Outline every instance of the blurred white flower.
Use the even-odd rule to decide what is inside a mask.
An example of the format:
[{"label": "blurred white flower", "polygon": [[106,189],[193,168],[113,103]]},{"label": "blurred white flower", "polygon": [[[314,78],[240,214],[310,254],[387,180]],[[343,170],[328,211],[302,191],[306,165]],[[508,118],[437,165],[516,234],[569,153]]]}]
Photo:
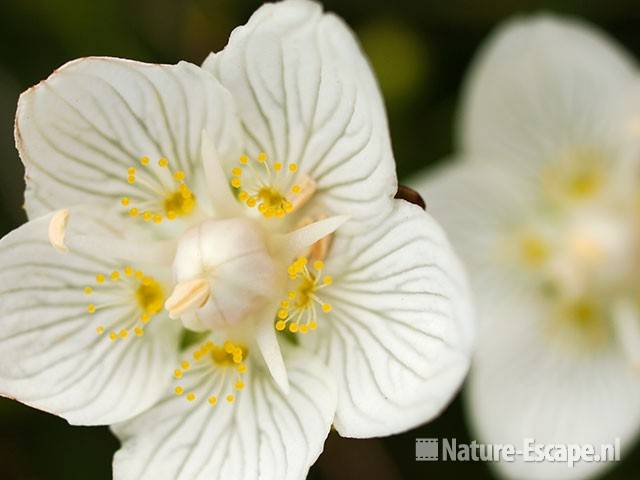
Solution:
[{"label": "blurred white flower", "polygon": [[[480,318],[479,342],[466,397],[471,423],[483,442],[522,444],[523,438],[531,437],[541,443],[613,443],[618,436],[627,447],[640,428],[640,236],[639,168],[640,150],[638,78],[634,63],[603,35],[578,21],[543,16],[512,21],[500,28],[483,49],[468,81],[459,128],[458,161],[442,171],[415,181],[431,210],[443,224],[470,267]],[[500,463],[497,467],[509,478],[585,478],[599,471],[603,463],[579,463],[573,470],[559,463]]]},{"label": "blurred white flower", "polygon": [[[88,58],[71,62],[21,96],[16,121],[16,139],[27,177],[26,209],[32,220],[0,241],[0,318],[0,392],[78,424],[111,424],[123,443],[114,460],[115,478],[302,478],[319,454],[332,422],[341,435],[359,437],[386,435],[411,428],[438,414],[455,392],[468,368],[472,327],[465,277],[440,228],[418,207],[394,198],[396,179],[383,104],[369,67],[350,31],[340,19],[303,0],[293,0],[261,7],[246,24],[234,31],[225,50],[209,57],[202,68],[183,62],[175,66],[146,64],[111,58]],[[203,333],[202,341],[180,353],[180,326]]]}]

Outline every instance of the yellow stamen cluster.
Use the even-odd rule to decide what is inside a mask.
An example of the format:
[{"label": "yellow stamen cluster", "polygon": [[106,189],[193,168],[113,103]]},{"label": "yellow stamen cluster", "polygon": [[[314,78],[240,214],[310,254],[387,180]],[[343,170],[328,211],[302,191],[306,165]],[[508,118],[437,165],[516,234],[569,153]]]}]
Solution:
[{"label": "yellow stamen cluster", "polygon": [[[98,335],[104,334],[106,330],[110,330],[109,337],[112,341],[129,338],[131,332],[137,337],[143,336],[145,327],[158,312],[162,309],[164,301],[164,292],[162,287],[153,277],[146,275],[141,271],[127,265],[121,271],[115,270],[108,274],[99,273],[95,277],[96,284],[106,290],[110,290],[114,297],[113,301],[101,304],[91,303],[87,304],[87,312],[92,315],[102,309],[125,306],[133,306],[133,313],[129,312],[122,318],[116,318],[110,326],[99,325],[95,328]],[[95,288],[87,285],[83,290],[84,295],[90,296],[95,294]],[[107,282],[112,288],[108,289]]]},{"label": "yellow stamen cluster", "polygon": [[[182,361],[179,368],[174,370],[174,379],[181,379],[189,372],[196,372],[207,374],[201,369],[225,368],[224,380],[216,391],[211,390],[211,384],[202,388],[207,391],[201,393],[193,391],[186,392],[185,388],[181,385],[176,386],[174,390],[176,395],[182,395],[186,393],[185,397],[187,401],[192,402],[201,397],[206,398],[211,407],[216,405],[220,396],[219,390],[227,384],[227,374],[234,371],[238,374],[233,382],[233,391],[238,392],[245,388],[243,375],[248,370],[245,361],[248,352],[246,347],[228,340],[221,346],[210,340],[197,347],[199,348],[192,355],[194,364],[187,360]],[[234,402],[236,398],[235,393],[228,393],[225,397],[228,403]]]},{"label": "yellow stamen cluster", "polygon": [[134,206],[131,198],[126,196],[121,199],[121,204],[128,208],[128,215],[133,218],[140,217],[146,222],[161,223],[164,219],[171,220],[190,214],[194,209],[196,200],[194,195],[185,182],[186,174],[181,170],[174,172],[170,169],[168,160],[164,157],[159,159],[154,166],[148,156],[140,157],[140,164],[146,169],[146,175],[140,177],[135,167],[129,167],[127,171],[127,182],[132,185],[137,184],[150,193],[150,199],[139,203]]},{"label": "yellow stamen cluster", "polygon": [[[256,207],[265,218],[281,218],[295,209],[296,203],[292,197],[300,195],[303,189],[303,185],[295,184],[291,185],[293,179],[289,177],[298,171],[298,164],[292,163],[286,167],[280,162],[271,163],[264,152],[261,152],[255,161],[250,160],[248,156],[244,155],[239,159],[239,166],[233,167],[232,172],[231,186],[238,190],[238,199],[251,208]],[[246,179],[245,169],[249,170],[251,175]],[[254,163],[258,163],[258,168],[254,167]]]},{"label": "yellow stamen cluster", "polygon": [[306,333],[317,328],[318,313],[315,305],[319,305],[323,313],[329,313],[332,308],[330,304],[322,301],[317,295],[318,291],[332,284],[333,280],[331,276],[323,275],[324,263],[320,260],[313,261],[312,270],[308,266],[308,257],[298,257],[288,268],[289,279],[297,285],[289,291],[287,299],[283,300],[277,313],[277,319],[275,327],[280,332],[288,328],[291,333]]}]

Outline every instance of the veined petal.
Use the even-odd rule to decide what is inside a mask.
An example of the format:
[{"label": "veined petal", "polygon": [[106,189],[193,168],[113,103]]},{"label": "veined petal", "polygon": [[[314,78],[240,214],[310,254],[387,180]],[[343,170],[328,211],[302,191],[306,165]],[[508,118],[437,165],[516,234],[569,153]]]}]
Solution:
[{"label": "veined petal", "polygon": [[231,478],[239,480],[270,479],[297,480],[305,477],[309,467],[321,453],[335,411],[336,389],[330,374],[321,362],[303,351],[289,350],[285,354],[291,387],[289,395],[283,394],[260,362],[250,361],[244,377],[244,386],[230,403],[222,396],[214,402],[210,397],[233,387],[233,379],[222,371],[192,367],[181,377],[182,394],[168,396],[151,409],[131,421],[112,427],[123,445],[114,457],[114,478],[118,480],[169,478]]},{"label": "veined petal", "polygon": [[[4,237],[0,242],[0,317],[2,324],[0,339],[0,392],[29,405],[61,416],[73,424],[91,425],[117,422],[134,416],[155,402],[168,383],[166,372],[175,360],[179,337],[178,324],[169,321],[159,308],[157,297],[162,294],[161,275],[168,275],[168,269],[156,271],[135,263],[70,246],[67,253],[58,252],[49,242],[49,225],[54,213],[31,221]],[[102,236],[102,244],[108,247],[118,229],[105,223],[105,215],[97,221],[72,209],[68,219],[68,231],[91,231]]]},{"label": "veined petal", "polygon": [[[155,201],[163,204],[163,193],[172,179],[171,174],[158,168],[159,159],[166,157],[170,171],[184,179],[200,202],[206,199],[201,159],[201,134],[206,129],[221,156],[239,156],[241,132],[230,94],[209,74],[198,67],[184,62],[177,65],[155,65],[119,59],[94,57],[76,60],[61,67],[46,80],[22,94],[19,102],[16,120],[16,143],[25,166],[27,182],[26,207],[31,217],[68,205],[84,203],[117,203],[124,197],[130,198],[132,205]],[[134,183],[128,180],[130,167],[138,170]]]},{"label": "veined petal", "polygon": [[326,272],[333,272],[333,282],[321,292],[322,299],[331,305],[330,313],[317,320],[317,330],[300,337],[327,362],[338,381],[339,400],[334,424],[340,435],[352,437],[384,436],[409,429],[430,419],[444,408],[458,388],[468,368],[473,332],[469,295],[464,274],[442,231],[429,215],[416,206],[397,199],[393,212],[366,234],[350,237],[338,232],[331,250],[331,259],[326,261]]},{"label": "veined petal", "polygon": [[470,74],[462,109],[460,145],[464,152],[479,155],[481,159],[496,161],[502,168],[513,169],[518,175],[538,175],[540,166],[571,148],[598,148],[609,161],[637,162],[638,94],[635,64],[619,47],[595,29],[577,20],[540,15],[531,20],[517,19],[507,23],[495,33],[480,54]]},{"label": "veined petal", "polygon": [[[290,389],[287,373],[282,354],[273,325],[273,316],[270,315],[257,325],[256,342],[260,350],[260,352],[269,372],[272,376],[275,382],[285,395],[289,395]],[[270,310],[274,311],[277,309],[265,309]]]},{"label": "veined petal", "polygon": [[[466,393],[469,418],[480,441],[484,443],[522,445],[523,439],[532,438],[539,444],[593,444],[597,453],[601,444],[612,444],[620,437],[623,453],[637,435],[640,422],[640,374],[608,332],[598,343],[581,350],[575,345],[580,331],[570,331],[567,337],[558,336],[558,322],[535,288],[506,276],[497,277],[486,283],[478,298],[478,311],[482,322],[479,329],[477,350],[475,355]],[[572,469],[562,462],[522,462],[521,458],[513,462],[495,462],[503,477],[515,479],[565,479],[592,478],[612,463],[602,462],[578,462]]]},{"label": "veined petal", "polygon": [[247,138],[249,154],[256,155],[261,152],[285,166],[294,164],[298,166],[297,175],[308,175],[316,184],[316,198],[331,213],[344,213],[359,218],[387,215],[392,207],[391,199],[396,191],[395,169],[384,107],[377,85],[366,59],[348,27],[335,15],[323,13],[320,4],[304,0],[288,0],[274,4],[267,4],[257,10],[247,24],[234,30],[224,51],[209,57],[202,67],[213,73],[234,96]]}]

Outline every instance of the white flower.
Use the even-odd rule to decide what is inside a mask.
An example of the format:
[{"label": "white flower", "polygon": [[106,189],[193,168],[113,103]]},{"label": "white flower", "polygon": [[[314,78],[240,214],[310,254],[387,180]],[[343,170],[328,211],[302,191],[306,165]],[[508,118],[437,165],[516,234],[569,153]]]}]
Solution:
[{"label": "white flower", "polygon": [[[332,422],[342,435],[357,437],[386,435],[410,428],[433,417],[446,405],[467,371],[472,327],[465,278],[439,226],[418,207],[394,198],[396,179],[382,100],[365,58],[344,22],[309,1],[292,0],[261,7],[246,25],[235,30],[225,50],[209,58],[202,69],[191,64],[154,65],[109,58],[89,58],[70,62],[20,98],[15,135],[27,176],[26,209],[32,221],[6,236],[0,243],[0,318],[0,392],[79,424],[110,424],[124,443],[114,460],[115,478],[302,478],[319,454]],[[180,348],[181,325],[203,336],[185,350]]]},{"label": "white flower", "polygon": [[[572,443],[602,445],[621,437],[623,447],[627,447],[640,427],[640,315],[638,299],[639,211],[638,192],[640,148],[637,70],[628,57],[600,33],[579,22],[542,16],[508,23],[492,37],[471,74],[461,115],[460,161],[431,178],[417,182],[435,216],[441,220],[468,263],[480,310],[480,336],[466,397],[473,426],[483,442],[522,444],[524,437],[545,444]],[[584,478],[597,473],[604,464],[582,462],[572,469],[558,463],[517,463],[500,462],[497,466],[509,478]]]}]

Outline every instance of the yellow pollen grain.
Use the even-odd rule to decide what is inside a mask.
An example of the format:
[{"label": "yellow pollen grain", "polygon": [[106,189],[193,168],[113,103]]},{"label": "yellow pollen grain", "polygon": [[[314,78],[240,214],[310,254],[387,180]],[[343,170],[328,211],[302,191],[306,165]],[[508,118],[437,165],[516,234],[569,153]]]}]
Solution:
[{"label": "yellow pollen grain", "polygon": [[236,177],[240,177],[242,174],[242,169],[239,167],[234,167],[231,172],[232,172],[232,175]]},{"label": "yellow pollen grain", "polygon": [[118,337],[116,333],[114,332],[110,332],[109,337],[111,341],[115,341]]},{"label": "yellow pollen grain", "polygon": [[181,362],[181,368],[185,370],[186,370],[190,368],[190,364],[187,360]]},{"label": "yellow pollen grain", "polygon": [[311,330],[316,330],[317,328],[317,322],[315,321],[311,321],[309,324],[310,331]]},{"label": "yellow pollen grain", "polygon": [[283,166],[283,164],[279,162],[275,162],[277,163],[274,163],[274,169],[275,171],[279,171],[282,170]]},{"label": "yellow pollen grain", "polygon": [[333,282],[333,278],[330,276],[325,276],[323,279],[323,284],[326,285],[331,285]]},{"label": "yellow pollen grain", "polygon": [[140,327],[135,327],[134,331],[135,335],[139,337],[143,336],[144,332],[144,330]]},{"label": "yellow pollen grain", "polygon": [[208,403],[213,406],[214,405],[217,403],[217,398],[216,396],[212,396],[208,398]]},{"label": "yellow pollen grain", "polygon": [[305,324],[301,325],[300,324],[299,332],[303,334],[308,332],[309,327]]},{"label": "yellow pollen grain", "polygon": [[176,369],[174,372],[174,377],[178,379],[182,377],[183,376],[183,372],[179,369]]},{"label": "yellow pollen grain", "polygon": [[277,315],[278,317],[279,318],[284,320],[285,319],[288,317],[288,311],[284,309],[280,309],[282,310],[279,310]]},{"label": "yellow pollen grain", "polygon": [[177,171],[176,173],[175,171],[174,177],[176,180],[181,181],[185,179],[186,175],[184,171]]},{"label": "yellow pollen grain", "polygon": [[237,371],[240,373],[245,373],[247,369],[247,368],[245,364],[241,364],[237,366]]},{"label": "yellow pollen grain", "polygon": [[167,161],[169,160],[163,157],[158,160],[158,165],[161,167],[167,167],[169,162]]},{"label": "yellow pollen grain", "polygon": [[295,333],[298,331],[299,325],[296,323],[291,323],[289,326],[289,330],[291,333]]},{"label": "yellow pollen grain", "polygon": [[152,218],[152,213],[148,211],[145,211],[143,214],[143,220],[146,222],[150,221]]},{"label": "yellow pollen grain", "polygon": [[126,276],[132,276],[133,272],[133,268],[131,266],[127,266],[124,268],[124,272]]},{"label": "yellow pollen grain", "polygon": [[120,277],[120,273],[117,271],[113,271],[110,275],[111,280],[113,281],[117,281]]},{"label": "yellow pollen grain", "polygon": [[257,158],[258,162],[263,163],[265,163],[267,159],[267,156],[265,152],[260,152]]},{"label": "yellow pollen grain", "polygon": [[322,305],[322,311],[326,313],[330,312],[332,309],[331,305],[327,303],[326,303]]},{"label": "yellow pollen grain", "polygon": [[283,331],[286,327],[286,323],[282,320],[280,320],[276,322],[275,326],[276,330],[281,331]]},{"label": "yellow pollen grain", "polygon": [[134,208],[136,207],[129,209],[129,213],[130,217],[136,217],[139,213],[139,212],[138,208]]},{"label": "yellow pollen grain", "polygon": [[123,197],[121,200],[121,204],[124,206],[128,206],[130,202],[130,199],[127,197]]},{"label": "yellow pollen grain", "polygon": [[194,401],[196,399],[196,395],[192,392],[189,392],[186,397],[187,400],[190,401]]},{"label": "yellow pollen grain", "polygon": [[128,183],[132,184],[135,183],[135,176],[131,175],[130,174],[127,178]]},{"label": "yellow pollen grain", "polygon": [[103,283],[105,280],[105,275],[101,274],[97,274],[95,278],[97,283]]},{"label": "yellow pollen grain", "polygon": [[127,171],[128,175],[135,175],[136,171],[137,170],[133,167],[129,167]]},{"label": "yellow pollen grain", "polygon": [[244,384],[242,380],[240,379],[239,378],[235,384],[236,391],[237,390],[242,390],[244,388]]},{"label": "yellow pollen grain", "polygon": [[322,270],[324,268],[324,264],[322,261],[318,260],[313,263],[313,268],[318,271]]},{"label": "yellow pollen grain", "polygon": [[102,335],[104,332],[104,327],[102,326],[98,326],[96,329],[96,331],[98,335]]},{"label": "yellow pollen grain", "polygon": [[129,334],[128,330],[126,329],[122,329],[119,333],[119,337],[123,339],[127,338]]},{"label": "yellow pollen grain", "polygon": [[248,156],[244,155],[242,155],[239,160],[240,163],[244,165],[248,164],[249,159]]},{"label": "yellow pollen grain", "polygon": [[86,286],[83,291],[85,295],[90,295],[93,291],[92,287]]},{"label": "yellow pollen grain", "polygon": [[149,157],[145,156],[144,156],[140,158],[140,163],[145,166],[149,164]]},{"label": "yellow pollen grain", "polygon": [[87,307],[87,309],[88,313],[92,314],[95,313],[96,309],[96,308],[95,304],[89,304]]},{"label": "yellow pollen grain", "polygon": [[241,179],[236,177],[231,180],[231,185],[235,188],[240,188],[241,186]]},{"label": "yellow pollen grain", "polygon": [[232,403],[235,399],[234,395],[231,395],[231,394],[227,396],[226,399],[229,403]]},{"label": "yellow pollen grain", "polygon": [[174,389],[175,394],[180,395],[182,395],[184,393],[184,389],[182,387],[178,386]]},{"label": "yellow pollen grain", "polygon": [[294,185],[291,190],[294,194],[299,194],[301,191],[302,190],[300,185]]},{"label": "yellow pollen grain", "polygon": [[298,165],[295,163],[293,163],[289,165],[289,171],[294,173],[298,171]]},{"label": "yellow pollen grain", "polygon": [[147,324],[150,320],[150,315],[147,313],[143,313],[141,317],[141,319],[142,323]]}]

